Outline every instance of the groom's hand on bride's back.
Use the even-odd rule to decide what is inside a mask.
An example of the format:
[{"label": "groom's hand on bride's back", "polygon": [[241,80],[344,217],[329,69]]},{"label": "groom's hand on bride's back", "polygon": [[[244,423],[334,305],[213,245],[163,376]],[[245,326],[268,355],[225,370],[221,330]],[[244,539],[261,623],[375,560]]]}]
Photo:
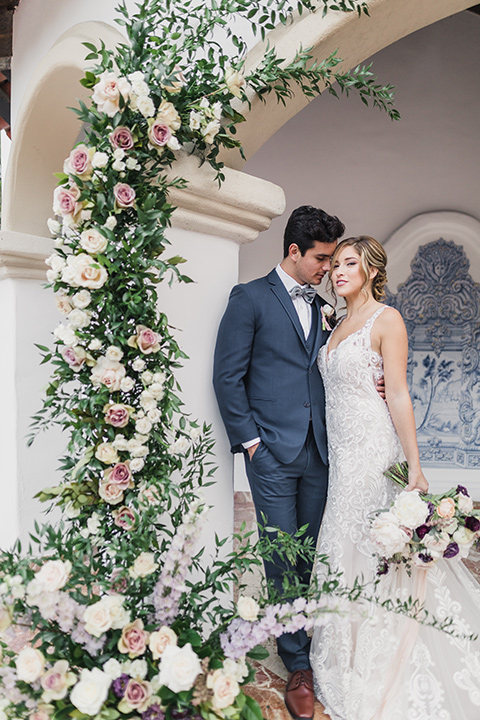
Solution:
[{"label": "groom's hand on bride's back", "polygon": [[377,381],[376,388],[376,389],[380,396],[383,400],[386,400],[385,385],[385,381],[383,376]]}]

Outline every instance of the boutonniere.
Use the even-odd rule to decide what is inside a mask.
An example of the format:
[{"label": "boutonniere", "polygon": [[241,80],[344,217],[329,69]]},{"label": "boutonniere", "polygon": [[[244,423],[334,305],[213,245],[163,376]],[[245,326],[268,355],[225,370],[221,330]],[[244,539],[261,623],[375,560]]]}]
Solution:
[{"label": "boutonniere", "polygon": [[336,323],[336,319],[335,312],[334,308],[328,304],[326,304],[321,307],[322,326],[322,330],[326,330],[331,331],[334,327]]}]

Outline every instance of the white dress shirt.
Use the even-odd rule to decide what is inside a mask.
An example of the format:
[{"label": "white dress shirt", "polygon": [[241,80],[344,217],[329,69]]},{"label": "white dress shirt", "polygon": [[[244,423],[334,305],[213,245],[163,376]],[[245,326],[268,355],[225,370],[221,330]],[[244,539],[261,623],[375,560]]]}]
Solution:
[{"label": "white dress shirt", "polygon": [[[307,339],[311,330],[312,314],[312,306],[301,297],[291,298],[296,311],[304,333],[305,339]],[[276,268],[277,273],[288,292],[296,286],[303,287],[300,284],[284,271],[279,263]],[[260,438],[258,437],[249,441],[242,443],[243,447],[247,449],[260,442]]]}]

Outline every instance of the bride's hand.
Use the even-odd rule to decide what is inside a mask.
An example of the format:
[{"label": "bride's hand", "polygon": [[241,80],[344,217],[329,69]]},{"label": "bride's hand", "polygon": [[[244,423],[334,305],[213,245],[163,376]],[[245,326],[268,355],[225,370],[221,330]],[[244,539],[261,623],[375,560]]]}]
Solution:
[{"label": "bride's hand", "polygon": [[417,470],[413,470],[409,469],[408,480],[409,480],[408,484],[405,489],[409,491],[417,489],[421,492],[428,492],[429,485],[421,469]]}]

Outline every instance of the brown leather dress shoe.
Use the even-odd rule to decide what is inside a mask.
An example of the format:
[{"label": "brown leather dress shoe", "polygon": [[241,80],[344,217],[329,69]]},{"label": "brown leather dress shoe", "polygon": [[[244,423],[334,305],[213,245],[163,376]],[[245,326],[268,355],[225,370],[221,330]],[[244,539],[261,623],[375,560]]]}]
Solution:
[{"label": "brown leather dress shoe", "polygon": [[285,699],[286,706],[290,714],[294,720],[312,720],[314,715],[314,695],[312,669],[301,669],[292,673],[286,686]]}]

